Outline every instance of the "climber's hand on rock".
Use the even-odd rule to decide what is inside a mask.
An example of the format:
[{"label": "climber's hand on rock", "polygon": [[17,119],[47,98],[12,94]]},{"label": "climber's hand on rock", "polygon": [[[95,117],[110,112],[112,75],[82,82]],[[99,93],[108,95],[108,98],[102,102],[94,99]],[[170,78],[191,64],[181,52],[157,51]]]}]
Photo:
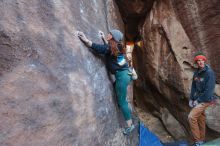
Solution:
[{"label": "climber's hand on rock", "polygon": [[91,47],[92,46],[92,42],[88,39],[87,38],[83,32],[79,31],[78,32],[78,36],[81,40],[82,41],[88,46]]},{"label": "climber's hand on rock", "polygon": [[105,38],[104,31],[103,33],[100,29],[98,33],[100,38]]},{"label": "climber's hand on rock", "polygon": [[88,40],[83,32],[79,31],[78,30],[78,34],[77,32],[79,38],[84,42],[88,42],[86,41]]},{"label": "climber's hand on rock", "polygon": [[98,34],[101,39],[102,39],[105,44],[108,44],[108,42],[105,38],[104,31],[103,33],[100,29],[98,33]]}]

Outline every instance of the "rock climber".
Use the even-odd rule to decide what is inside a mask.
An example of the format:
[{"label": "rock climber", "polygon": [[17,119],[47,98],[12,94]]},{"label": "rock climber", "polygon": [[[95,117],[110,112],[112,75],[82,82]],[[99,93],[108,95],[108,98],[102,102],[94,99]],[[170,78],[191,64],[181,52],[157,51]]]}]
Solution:
[{"label": "rock climber", "polygon": [[[116,80],[115,83],[115,89],[118,103],[121,110],[128,126],[123,129],[123,134],[127,135],[131,133],[134,129],[135,127],[132,121],[131,112],[131,110],[126,99],[127,93],[127,87],[132,80],[132,76],[130,74],[129,70],[129,66],[127,62],[124,58],[125,58],[125,49],[123,45],[123,35],[120,30],[114,29],[109,32],[109,33],[106,38],[106,41],[104,38],[103,33],[101,33],[101,38],[103,39],[104,43],[105,44],[98,44],[94,43],[88,39],[87,38],[83,32],[78,32],[78,36],[82,42],[83,42],[89,47],[97,53],[100,54],[104,54],[106,58],[106,62],[108,70],[113,74],[114,74]],[[134,79],[136,79],[135,76]]]},{"label": "rock climber", "polygon": [[191,92],[190,96],[189,105],[192,108],[188,116],[189,123],[190,127],[193,137],[194,143],[195,141],[195,146],[199,146],[205,142],[205,132],[206,128],[205,117],[205,109],[212,104],[215,100],[216,99],[214,95],[215,83],[215,76],[213,71],[210,66],[206,64],[207,58],[206,60],[206,56],[202,53],[197,53],[194,58],[194,62],[198,67],[196,71],[194,73],[191,88]]}]

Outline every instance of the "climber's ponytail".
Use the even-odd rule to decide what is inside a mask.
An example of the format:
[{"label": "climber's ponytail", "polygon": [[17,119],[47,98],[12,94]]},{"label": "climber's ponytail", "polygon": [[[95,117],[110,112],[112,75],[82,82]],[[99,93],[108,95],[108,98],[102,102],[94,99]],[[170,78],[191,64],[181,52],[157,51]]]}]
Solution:
[{"label": "climber's ponytail", "polygon": [[122,42],[116,42],[116,41],[112,39],[108,41],[110,42],[109,43],[111,51],[114,56],[118,56],[120,53],[125,54],[126,52],[126,50]]}]

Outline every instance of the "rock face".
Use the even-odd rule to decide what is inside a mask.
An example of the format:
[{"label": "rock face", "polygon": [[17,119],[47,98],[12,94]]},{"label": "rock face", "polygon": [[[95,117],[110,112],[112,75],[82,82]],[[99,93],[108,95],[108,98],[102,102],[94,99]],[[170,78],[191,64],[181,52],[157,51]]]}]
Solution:
[{"label": "rock face", "polygon": [[121,14],[122,14],[122,18],[124,22],[125,26],[126,34],[126,39],[127,41],[131,41],[135,38],[138,39],[138,37],[140,34],[138,30],[139,28],[139,24],[143,22],[141,20],[145,18],[147,13],[150,11],[153,4],[153,0],[144,0],[146,1],[140,0],[131,1],[121,0],[115,2],[119,5]]},{"label": "rock face", "polygon": [[96,146],[101,146],[106,145],[111,146],[128,145],[132,146],[137,145],[137,136],[127,138],[123,136],[120,129],[123,125],[124,121],[117,106],[113,91],[113,87],[106,70],[103,57],[94,54],[80,42],[78,38],[74,35],[77,29],[83,31],[92,41],[101,42],[97,34],[99,29],[107,33],[108,29],[115,28],[123,30],[122,20],[115,4],[112,0],[103,1],[101,0],[95,0],[91,1],[81,0],[74,1],[70,0],[61,1],[57,0],[24,0],[20,1],[10,0],[0,0],[0,92],[1,96],[0,105],[0,145],[15,146],[33,145],[44,146],[83,146],[87,145]]},{"label": "rock face", "polygon": [[[187,116],[190,110],[188,106],[188,99],[190,91],[192,75],[195,68],[193,62],[193,56],[196,51],[201,50],[207,54],[208,62],[214,70],[217,76],[217,83],[216,94],[219,95],[219,67],[218,62],[220,53],[219,52],[219,37],[220,32],[219,28],[220,22],[220,6],[219,1],[210,1],[206,0],[204,1],[188,0],[184,1],[178,0],[174,0],[144,1],[138,0],[127,6],[125,5],[126,1],[120,1],[119,6],[123,17],[128,24],[134,15],[140,19],[132,19],[138,23],[136,33],[129,34],[126,36],[136,42],[137,35],[139,34],[143,41],[143,47],[136,46],[134,50],[134,62],[139,76],[139,80],[135,82],[134,94],[138,104],[144,102],[144,106],[154,114],[156,111],[158,117],[163,117],[162,120],[166,126],[169,118],[164,117],[164,112],[160,109],[167,108],[174,117],[172,118],[175,124],[175,118],[188,132],[188,136],[190,135],[188,125]],[[217,103],[215,110],[212,108],[208,108],[206,112],[210,114],[207,119],[209,124],[207,125],[212,129],[218,131],[219,127],[218,121],[220,116],[217,110],[219,105]],[[171,134],[173,129],[166,128]],[[173,137],[178,139],[178,135],[174,134]],[[144,5],[149,7],[142,8],[143,4]],[[135,5],[136,9],[132,11],[132,10]],[[217,133],[214,137],[219,136]],[[127,8],[127,16],[125,9]],[[129,29],[125,31],[129,33]],[[127,26],[134,24],[131,23]]]},{"label": "rock face", "polygon": [[171,137],[175,137],[177,139],[182,139],[186,138],[186,133],[183,128],[182,126],[172,115],[166,108],[162,108],[161,111],[162,115],[161,118],[163,122],[164,123],[166,128],[170,133],[173,136]]},{"label": "rock face", "polygon": [[207,108],[206,112],[207,122],[208,127],[209,127],[214,130],[220,133],[220,125],[219,127],[220,119],[216,116],[218,116],[218,113],[220,109],[220,100],[219,100],[216,102],[217,103]]},{"label": "rock face", "polygon": [[139,117],[142,122],[144,122],[145,126],[156,135],[157,135],[162,142],[168,142],[173,141],[172,137],[170,135],[169,137],[169,132],[168,134],[165,128],[158,118],[157,118],[151,114],[146,112],[147,111],[140,109],[142,108],[136,107],[137,112]]},{"label": "rock face", "polygon": [[184,1],[178,0],[172,0],[176,13],[176,14],[180,21],[185,31],[189,37],[191,42],[192,42],[196,49],[201,49],[207,54],[209,61],[215,72],[217,77],[217,82],[219,85],[220,79],[220,69],[219,65],[220,57],[220,52],[219,48],[220,44],[220,27],[219,29],[220,21],[220,1],[216,0],[211,1],[207,0],[202,1],[194,0],[188,0]]}]

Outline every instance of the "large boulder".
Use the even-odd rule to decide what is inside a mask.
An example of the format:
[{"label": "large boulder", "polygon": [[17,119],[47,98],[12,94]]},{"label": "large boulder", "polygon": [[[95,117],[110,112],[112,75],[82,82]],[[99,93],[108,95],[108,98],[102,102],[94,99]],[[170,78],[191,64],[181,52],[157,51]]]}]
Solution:
[{"label": "large boulder", "polygon": [[21,146],[27,145],[50,146],[78,146],[89,145],[94,146],[102,145],[117,146],[128,145],[132,146],[137,145],[137,135],[128,138],[122,135],[121,131],[124,121],[116,102],[113,87],[106,69],[103,57],[94,54],[74,35],[77,30],[83,31],[93,41],[102,42],[98,37],[98,30],[103,30],[106,34],[110,28],[117,28],[123,31],[123,24],[117,7],[112,0],[103,1],[99,0],[94,1],[78,0],[74,1],[70,0],[61,1],[49,0],[24,0],[20,1],[12,0],[2,0],[0,3],[0,92],[1,96],[0,105],[0,145]]},{"label": "large boulder", "polygon": [[219,124],[220,122],[220,118],[218,117],[218,113],[220,109],[220,100],[217,100],[216,103],[210,106],[206,109],[206,115],[207,119],[206,120],[208,127],[209,127],[214,130],[220,133],[220,128]]},{"label": "large boulder", "polygon": [[168,110],[169,109],[163,108],[161,108],[161,118],[166,128],[173,137],[175,137],[175,139],[184,139],[186,138],[186,134],[185,130],[182,126],[173,116]]}]

